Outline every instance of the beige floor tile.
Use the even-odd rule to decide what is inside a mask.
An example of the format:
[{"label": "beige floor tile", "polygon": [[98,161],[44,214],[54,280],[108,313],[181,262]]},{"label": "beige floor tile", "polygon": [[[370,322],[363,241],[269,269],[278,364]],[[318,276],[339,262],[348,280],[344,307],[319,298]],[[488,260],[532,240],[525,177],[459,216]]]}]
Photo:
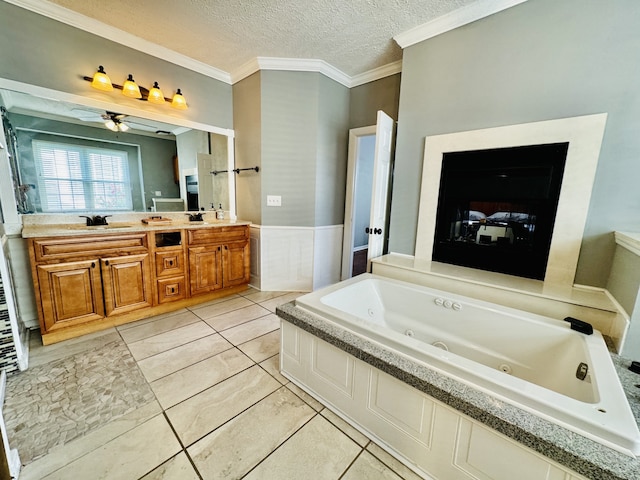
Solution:
[{"label": "beige floor tile", "polygon": [[287,389],[282,387],[224,425],[191,446],[188,451],[202,477],[206,479],[239,479],[267,456],[317,413]]},{"label": "beige floor tile", "polygon": [[191,463],[183,451],[171,459],[161,465],[148,474],[141,478],[140,480],[199,480],[200,478],[194,469]]},{"label": "beige floor tile", "polygon": [[242,297],[238,297],[231,299],[205,306],[200,306],[191,309],[193,313],[203,320],[209,319],[218,315],[224,314],[248,306],[254,305],[254,303]]},{"label": "beige floor tile", "polygon": [[325,408],[319,413],[323,416],[344,433],[347,435],[359,445],[364,448],[369,442],[369,438],[340,417],[336,414],[327,408]]},{"label": "beige floor tile", "polygon": [[137,479],[178,453],[181,449],[180,445],[163,415],[158,415],[153,418],[82,457],[68,464],[45,478],[49,480],[90,479],[94,480],[111,479]]},{"label": "beige floor tile", "polygon": [[323,404],[307,393],[299,387],[293,383],[289,382],[285,386],[302,399],[308,404],[315,410],[319,412],[325,408]]},{"label": "beige floor tile", "polygon": [[217,331],[220,331],[240,325],[252,320],[271,314],[271,312],[264,308],[253,303],[252,305],[248,306],[204,320]]},{"label": "beige floor tile", "polygon": [[68,443],[45,456],[23,467],[20,472],[20,480],[38,480],[72,462],[123,434],[131,430],[158,415],[162,410],[158,402],[154,401],[128,414],[121,417],[98,429],[91,432],[80,438]]},{"label": "beige floor tile", "polygon": [[234,347],[218,334],[212,334],[150,357],[140,360],[138,364],[146,379],[151,382],[208,358]]},{"label": "beige floor tile", "polygon": [[364,451],[351,466],[341,480],[360,480],[364,479],[369,480],[402,480],[402,478],[372,455],[368,452]]},{"label": "beige floor tile", "polygon": [[82,337],[72,339],[50,345],[43,346],[39,332],[30,332],[29,367],[35,367],[79,353],[106,345],[108,343],[118,340],[119,336],[115,328],[111,328],[102,331],[89,334]]},{"label": "beige floor tile", "polygon": [[280,358],[278,354],[260,363],[260,366],[263,368],[278,381],[282,384],[286,384],[290,381],[280,374]]},{"label": "beige floor tile", "polygon": [[278,354],[280,345],[280,331],[276,330],[239,345],[238,348],[251,358],[254,362],[258,363],[268,358]]},{"label": "beige floor tile", "polygon": [[129,344],[150,337],[170,331],[200,321],[200,319],[191,312],[187,311],[179,314],[158,318],[154,318],[154,321],[135,326],[124,330],[120,330],[120,334],[125,342]]},{"label": "beige floor tile", "polygon": [[400,477],[406,480],[421,480],[421,477],[406,466],[375,443],[370,442],[365,449],[371,453],[382,462],[394,471],[397,472]]},{"label": "beige floor tile", "polygon": [[290,292],[278,291],[254,291],[245,295],[245,298],[249,299],[257,303],[263,302],[269,300],[285,295]]},{"label": "beige floor tile", "polygon": [[246,480],[280,479],[338,479],[360,452],[361,448],[323,417],[317,415],[245,477]]},{"label": "beige floor tile", "polygon": [[234,345],[239,345],[255,338],[279,329],[280,325],[280,319],[275,315],[271,314],[232,328],[220,332],[221,335]]},{"label": "beige floor tile", "polygon": [[133,356],[137,361],[169,350],[215,333],[205,322],[199,321],[182,327],[181,327],[150,337],[129,344],[129,348]]},{"label": "beige floor tile", "polygon": [[197,309],[220,303],[226,302],[230,300],[239,298],[242,295],[238,294],[231,295],[220,297],[215,299],[189,306],[188,309],[192,311],[195,309]]},{"label": "beige floor tile", "polygon": [[255,366],[234,376],[167,410],[166,413],[170,421],[183,443],[187,446],[208,434],[244,410],[282,386],[259,367]]},{"label": "beige floor tile", "polygon": [[291,292],[263,302],[259,302],[260,305],[272,312],[275,313],[276,307],[282,304],[290,302],[294,300],[298,297],[305,294],[303,292]]},{"label": "beige floor tile", "polygon": [[184,313],[188,311],[185,307],[181,309],[157,315],[147,318],[124,324],[117,327],[118,331],[121,331],[136,327],[159,320],[172,316]]},{"label": "beige floor tile", "polygon": [[245,355],[237,349],[230,349],[155,381],[151,383],[151,387],[161,405],[166,409],[244,370],[252,366],[253,362]]}]

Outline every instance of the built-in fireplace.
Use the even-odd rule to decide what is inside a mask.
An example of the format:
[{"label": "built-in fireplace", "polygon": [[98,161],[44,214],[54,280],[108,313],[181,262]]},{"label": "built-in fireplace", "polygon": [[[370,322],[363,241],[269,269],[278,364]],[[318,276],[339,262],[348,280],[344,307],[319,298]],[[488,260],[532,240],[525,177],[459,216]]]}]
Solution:
[{"label": "built-in fireplace", "polygon": [[443,153],[433,252],[433,260],[458,265],[543,280],[545,274],[568,147],[568,142],[548,144]]},{"label": "built-in fireplace", "polygon": [[[574,282],[594,179],[607,118],[606,113],[426,136],[425,143],[414,258],[424,267],[476,279],[487,278],[476,272],[491,270],[490,277],[496,279],[498,272],[544,280],[542,288],[571,287]],[[452,185],[443,187],[452,192],[452,198],[440,205],[440,189],[449,177],[453,178]],[[487,155],[497,153],[496,166],[480,168]],[[451,254],[466,256],[465,263],[451,264]],[[461,152],[470,153],[469,160],[460,159]],[[538,165],[529,159],[548,158]],[[463,270],[460,265],[472,267]]]}]

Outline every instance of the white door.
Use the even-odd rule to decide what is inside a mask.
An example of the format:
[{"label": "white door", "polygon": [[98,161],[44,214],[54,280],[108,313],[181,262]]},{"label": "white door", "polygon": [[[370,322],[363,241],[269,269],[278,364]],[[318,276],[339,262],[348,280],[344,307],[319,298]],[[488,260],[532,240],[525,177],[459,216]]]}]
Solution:
[{"label": "white door", "polygon": [[352,129],[349,133],[347,184],[345,203],[345,218],[343,248],[342,279],[350,278],[353,274],[354,251],[361,255],[366,249],[367,271],[370,271],[370,261],[383,253],[389,196],[388,191],[389,186],[391,147],[393,143],[393,119],[379,110],[375,126]]}]

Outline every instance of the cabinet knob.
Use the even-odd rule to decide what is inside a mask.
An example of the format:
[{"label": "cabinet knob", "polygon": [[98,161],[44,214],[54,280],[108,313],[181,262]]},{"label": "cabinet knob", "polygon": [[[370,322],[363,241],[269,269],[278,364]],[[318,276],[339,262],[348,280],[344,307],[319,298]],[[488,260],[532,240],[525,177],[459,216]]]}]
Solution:
[{"label": "cabinet knob", "polygon": [[106,260],[105,263],[106,266],[109,266],[109,260]]},{"label": "cabinet knob", "polygon": [[95,268],[96,265],[94,261],[93,263],[92,261],[91,268]]}]

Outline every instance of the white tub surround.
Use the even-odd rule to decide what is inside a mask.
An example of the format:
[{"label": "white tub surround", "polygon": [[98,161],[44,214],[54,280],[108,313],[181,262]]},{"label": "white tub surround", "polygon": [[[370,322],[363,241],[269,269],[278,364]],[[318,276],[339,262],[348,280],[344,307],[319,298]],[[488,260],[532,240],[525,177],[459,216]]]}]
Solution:
[{"label": "white tub surround", "polygon": [[569,142],[569,144],[544,281],[570,287],[574,280],[591,193],[607,118],[606,114],[591,115],[446,134],[426,137],[415,253],[417,259],[428,261],[432,259],[443,156],[444,153]]},{"label": "white tub surround", "polygon": [[473,298],[561,320],[569,316],[589,322],[604,335],[611,339],[617,352],[621,350],[629,323],[629,317],[625,311],[607,290],[588,286],[558,284],[436,262],[417,259],[413,256],[398,254],[389,254],[373,260],[372,271],[376,274],[420,285],[447,291]]},{"label": "white tub surround", "polygon": [[[558,422],[552,422],[546,414],[534,413],[532,408],[506,401],[502,395],[492,393],[489,388],[473,385],[466,379],[457,377],[416,357],[355,331],[366,323],[353,317],[354,325],[340,325],[325,315],[319,315],[290,303],[278,308],[277,313],[283,319],[281,365],[284,374],[370,436],[378,440],[391,452],[424,475],[433,475],[437,478],[494,478],[631,479],[640,478],[640,460],[577,433]],[[428,345],[423,350],[440,350]]]}]

